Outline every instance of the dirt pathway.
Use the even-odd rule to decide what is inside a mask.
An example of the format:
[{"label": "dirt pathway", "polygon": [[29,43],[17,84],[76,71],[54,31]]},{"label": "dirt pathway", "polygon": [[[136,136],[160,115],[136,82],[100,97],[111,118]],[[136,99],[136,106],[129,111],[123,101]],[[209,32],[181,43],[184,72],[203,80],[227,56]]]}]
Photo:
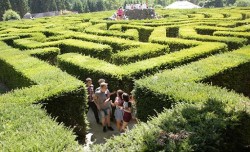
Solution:
[{"label": "dirt pathway", "polygon": [[[95,120],[93,111],[90,109],[87,115],[87,118],[90,124],[89,126],[90,128],[89,133],[92,134],[93,134],[91,140],[94,144],[98,144],[105,143],[105,139],[107,139],[111,138],[111,137],[116,135],[120,135],[120,132],[117,130],[115,122],[112,122],[111,120],[111,125],[114,129],[114,131],[108,131],[104,133],[102,130],[102,126],[101,124],[97,124]],[[136,120],[132,120],[129,125],[129,129],[132,129],[136,122],[134,121]]]}]

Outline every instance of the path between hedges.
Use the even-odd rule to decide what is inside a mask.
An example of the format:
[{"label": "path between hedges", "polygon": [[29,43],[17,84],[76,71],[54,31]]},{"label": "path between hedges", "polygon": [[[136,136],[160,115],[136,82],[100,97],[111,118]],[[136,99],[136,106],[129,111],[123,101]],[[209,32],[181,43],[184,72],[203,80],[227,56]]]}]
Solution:
[{"label": "path between hedges", "polygon": [[[120,133],[121,132],[117,131],[115,122],[111,121],[111,125],[114,129],[114,131],[108,131],[105,133],[101,130],[103,129],[101,124],[97,124],[95,120],[94,114],[91,108],[87,114],[87,118],[90,124],[89,125],[90,128],[89,133],[87,136],[88,139],[93,133],[91,140],[93,143],[94,144],[100,144],[105,143],[105,139],[108,139],[112,137],[113,136],[120,135]],[[136,122],[135,120],[131,120],[131,121],[129,125],[129,129],[132,129]]]},{"label": "path between hedges", "polygon": [[[111,125],[114,129],[114,131],[107,131],[105,134],[102,130],[102,125],[96,123],[93,111],[90,109],[87,114],[87,118],[89,122],[89,133],[87,135],[87,144],[100,144],[105,143],[106,139],[108,139],[114,136],[120,135],[120,133],[121,132],[117,131],[115,122],[113,121],[111,121]],[[5,93],[9,91],[8,87],[7,87],[2,83],[0,81],[0,95]],[[131,122],[129,124],[129,129],[132,129],[136,123],[136,121],[135,120],[131,120]],[[90,140],[91,138],[91,142]]]}]

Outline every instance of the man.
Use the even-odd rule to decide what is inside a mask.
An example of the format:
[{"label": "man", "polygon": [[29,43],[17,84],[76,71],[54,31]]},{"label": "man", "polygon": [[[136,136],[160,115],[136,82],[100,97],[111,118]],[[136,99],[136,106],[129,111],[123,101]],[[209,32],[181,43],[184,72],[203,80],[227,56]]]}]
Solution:
[{"label": "man", "polygon": [[86,84],[88,95],[88,107],[89,105],[88,109],[88,111],[90,107],[91,108],[95,116],[96,121],[99,125],[100,121],[99,120],[98,110],[96,105],[94,101],[94,85],[92,84],[92,80],[91,78],[87,78],[86,80]]},{"label": "man", "polygon": [[[111,104],[109,105],[111,112],[111,119],[113,122],[114,118],[113,120],[114,116],[115,107],[112,107]],[[98,84],[100,85],[102,83],[106,83],[105,79],[102,79],[102,78],[98,80]],[[113,94],[117,92],[110,93],[109,89],[107,89],[106,93],[108,96],[108,98]],[[100,87],[96,88],[95,92],[99,91],[100,89]]]},{"label": "man", "polygon": [[98,110],[99,109],[102,120],[103,132],[106,132],[107,130],[107,128],[111,131],[115,130],[111,127],[110,122],[110,99],[108,94],[107,93],[107,83],[103,82],[100,85],[100,89],[95,92],[95,99]]},{"label": "man", "polygon": [[[99,85],[101,85],[101,83],[105,83],[105,79],[99,79],[98,82]],[[100,86],[97,88],[96,88],[95,92],[99,91],[100,90]],[[108,90],[107,89],[107,91],[108,91]]]}]

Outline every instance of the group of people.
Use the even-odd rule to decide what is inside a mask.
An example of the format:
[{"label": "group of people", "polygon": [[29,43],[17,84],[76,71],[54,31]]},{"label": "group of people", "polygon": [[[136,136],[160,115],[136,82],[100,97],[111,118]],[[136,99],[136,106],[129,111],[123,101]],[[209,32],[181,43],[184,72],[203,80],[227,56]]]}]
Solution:
[{"label": "group of people", "polygon": [[[100,78],[98,82],[100,86],[94,90],[94,86],[92,83],[92,79],[87,77],[86,81],[86,85],[88,93],[88,102],[89,108],[87,109],[91,108],[94,113],[97,124],[102,124],[103,130],[103,132],[106,132],[107,130],[114,131],[114,130],[111,125],[110,120],[112,112],[114,113],[116,124],[117,130],[121,132],[124,132],[128,125],[128,124],[132,118],[132,107],[133,97],[128,95],[128,94],[121,90],[116,91],[116,96],[114,101],[111,100],[111,95],[115,93],[111,93],[108,89],[108,85],[105,81],[105,80]],[[99,114],[101,118],[101,123],[100,123]],[[116,110],[112,111],[112,109]]]},{"label": "group of people", "polygon": [[148,7],[146,3],[142,3],[144,4],[126,4],[125,9],[127,10],[140,9],[147,9]]}]

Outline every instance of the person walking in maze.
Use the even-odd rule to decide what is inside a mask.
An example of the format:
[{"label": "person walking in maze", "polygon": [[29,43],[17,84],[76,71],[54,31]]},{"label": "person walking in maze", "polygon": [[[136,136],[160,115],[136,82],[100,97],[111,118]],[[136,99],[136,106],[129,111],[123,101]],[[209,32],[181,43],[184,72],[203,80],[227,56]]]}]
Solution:
[{"label": "person walking in maze", "polygon": [[[111,100],[113,100],[113,103],[116,96],[116,92],[115,91],[111,93],[109,90],[110,89],[107,89],[107,93]],[[111,117],[110,117],[113,122],[114,117],[114,113],[115,109],[113,109],[112,104],[111,106],[111,102],[109,106],[110,106],[111,113]],[[99,85],[104,82],[105,84],[106,82],[106,80],[102,78],[98,80]],[[98,88],[96,88],[95,92],[101,89],[100,88],[99,86]]]},{"label": "person walking in maze", "polygon": [[132,105],[130,101],[129,103],[130,98],[129,100],[129,95],[127,93],[123,93],[122,96],[123,101],[124,99],[123,108],[124,113],[123,116],[123,123],[122,127],[121,132],[124,132],[128,125],[128,124],[132,118]]},{"label": "person walking in maze", "polygon": [[118,132],[119,131],[121,131],[121,127],[123,119],[123,102],[124,102],[122,98],[122,94],[125,93],[121,90],[118,90],[117,93],[117,98],[116,96],[115,101],[116,102],[112,103],[112,106],[116,107],[114,115],[115,115],[116,124]]},{"label": "person walking in maze", "polygon": [[123,19],[124,12],[121,6],[117,11],[117,19],[119,20]]},{"label": "person walking in maze", "polygon": [[100,90],[97,90],[95,93],[95,100],[97,104],[97,107],[100,112],[100,113],[102,120],[103,132],[106,132],[107,130],[107,129],[111,131],[115,130],[111,127],[110,120],[110,115],[111,113],[110,106],[109,106],[111,101],[110,100],[109,95],[107,93],[107,83],[104,82],[100,84]]},{"label": "person walking in maze", "polygon": [[88,110],[91,108],[94,114],[96,121],[99,125],[100,122],[99,119],[98,110],[95,102],[94,101],[94,85],[92,84],[92,80],[91,78],[87,78],[86,81],[86,85],[88,96]]}]

